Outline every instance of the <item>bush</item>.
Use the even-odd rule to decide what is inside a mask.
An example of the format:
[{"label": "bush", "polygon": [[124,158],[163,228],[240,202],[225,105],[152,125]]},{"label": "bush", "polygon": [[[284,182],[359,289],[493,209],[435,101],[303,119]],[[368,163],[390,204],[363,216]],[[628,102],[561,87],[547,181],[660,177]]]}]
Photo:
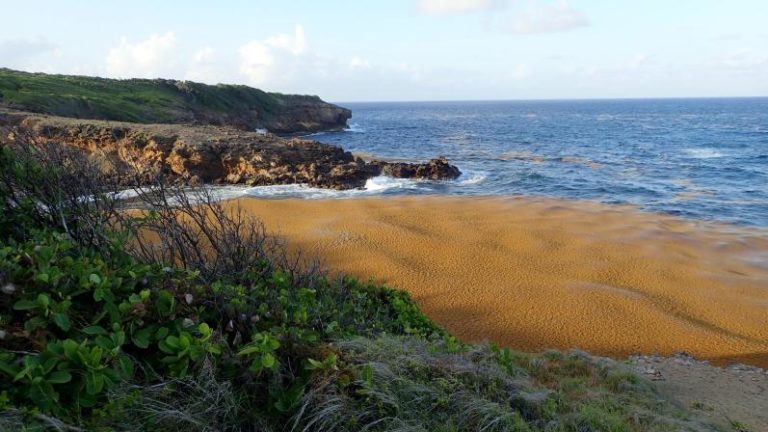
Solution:
[{"label": "bush", "polygon": [[[2,148],[0,197],[10,205],[0,220],[4,236],[0,241],[0,306],[3,334],[0,370],[6,377],[0,386],[7,404],[71,420],[91,415],[107,403],[109,392],[128,382],[150,385],[168,378],[183,380],[196,376],[205,360],[211,363],[216,374],[244,384],[237,389],[254,409],[251,417],[266,414],[282,417],[301,395],[314,372],[333,363],[332,340],[352,335],[405,334],[438,337],[443,333],[421,314],[406,294],[345,278],[333,279],[289,261],[264,234],[263,226],[236,213],[228,213],[205,191],[203,204],[179,190],[162,189],[142,198],[153,205],[150,213],[121,214],[114,199],[56,167],[73,164],[34,166],[32,157],[42,150],[31,148],[23,155]],[[145,238],[153,229],[164,241],[153,244]],[[52,187],[57,184],[69,193],[57,194]],[[73,199],[73,193],[93,199]]]},{"label": "bush", "polygon": [[132,209],[125,209],[111,183],[77,154],[31,144],[24,148],[0,147],[0,202],[7,204],[0,217],[0,416],[0,427],[12,429],[183,430],[427,430],[431,431],[492,430],[590,431],[595,430],[707,430],[708,425],[693,422],[673,405],[659,403],[656,387],[617,365],[580,354],[529,355],[491,347],[463,345],[426,318],[406,293],[344,277],[331,277],[308,261],[288,256],[258,221],[225,209],[207,187],[193,191],[161,184],[150,190],[137,190]]}]

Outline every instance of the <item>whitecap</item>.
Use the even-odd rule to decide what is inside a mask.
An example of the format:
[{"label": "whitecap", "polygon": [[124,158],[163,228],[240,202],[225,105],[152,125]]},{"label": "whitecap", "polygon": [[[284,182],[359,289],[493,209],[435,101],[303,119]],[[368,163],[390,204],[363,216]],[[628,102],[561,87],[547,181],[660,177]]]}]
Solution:
[{"label": "whitecap", "polygon": [[291,184],[287,185],[274,185],[253,187],[245,190],[244,194],[248,196],[260,198],[297,198],[295,197],[316,199],[325,198],[336,198],[346,193],[350,193],[352,191],[341,191],[312,187],[305,184]]},{"label": "whitecap", "polygon": [[719,158],[725,155],[719,151],[715,149],[709,148],[689,148],[684,150],[690,157],[700,159]]},{"label": "whitecap", "polygon": [[409,190],[418,189],[424,181],[409,179],[399,179],[386,176],[377,176],[367,180],[365,186],[359,189],[337,190],[314,187],[304,184],[277,185],[252,187],[244,191],[246,195],[259,198],[293,198],[316,199],[326,199],[349,198],[359,196],[364,196],[379,195],[392,190]]},{"label": "whitecap", "polygon": [[365,133],[365,129],[360,126],[360,125],[356,123],[353,123],[343,130],[346,132],[359,133]]},{"label": "whitecap", "polygon": [[459,185],[476,185],[482,183],[486,179],[488,175],[486,172],[474,171],[464,171],[461,175],[456,181]]},{"label": "whitecap", "polygon": [[417,189],[422,181],[411,179],[401,179],[384,176],[377,176],[367,180],[364,190],[365,192],[374,193],[379,193],[393,189]]}]

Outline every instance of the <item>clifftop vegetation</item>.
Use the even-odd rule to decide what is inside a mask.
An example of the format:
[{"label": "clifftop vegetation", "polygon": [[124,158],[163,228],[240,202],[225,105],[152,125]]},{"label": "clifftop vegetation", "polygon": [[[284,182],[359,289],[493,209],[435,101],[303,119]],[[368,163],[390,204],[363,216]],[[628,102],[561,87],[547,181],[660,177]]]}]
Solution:
[{"label": "clifftop vegetation", "polygon": [[350,111],[324,102],[317,96],[286,95],[268,92],[242,85],[209,85],[195,82],[160,79],[133,79],[121,80],[82,76],[55,75],[23,72],[0,68],[0,106],[18,110],[68,117],[147,123],[186,123],[228,125],[250,130],[263,127],[276,132],[295,132],[342,128],[351,115]]}]

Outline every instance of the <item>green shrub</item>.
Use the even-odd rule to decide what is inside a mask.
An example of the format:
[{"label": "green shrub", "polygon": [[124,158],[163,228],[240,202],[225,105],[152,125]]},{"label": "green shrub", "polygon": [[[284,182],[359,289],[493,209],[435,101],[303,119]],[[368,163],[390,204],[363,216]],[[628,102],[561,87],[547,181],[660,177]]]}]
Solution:
[{"label": "green shrub", "polygon": [[[225,212],[209,196],[200,205],[183,193],[166,197],[164,189],[147,198],[154,213],[123,213],[95,179],[84,179],[64,153],[52,159],[44,148],[20,153],[0,147],[0,201],[5,204],[0,223],[0,429],[23,430],[65,429],[195,431],[224,430],[383,431],[387,430],[470,431],[715,430],[670,404],[660,404],[656,387],[614,363],[578,353],[525,354],[495,347],[464,345],[426,318],[406,293],[349,278],[331,278],[311,266],[297,265],[270,243],[259,224]],[[140,229],[168,236],[154,245],[142,241]]]}]

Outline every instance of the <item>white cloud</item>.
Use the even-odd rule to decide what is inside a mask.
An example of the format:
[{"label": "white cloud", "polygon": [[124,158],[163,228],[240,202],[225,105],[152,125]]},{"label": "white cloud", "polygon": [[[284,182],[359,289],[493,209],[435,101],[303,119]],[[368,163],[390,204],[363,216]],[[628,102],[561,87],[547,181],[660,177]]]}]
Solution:
[{"label": "white cloud", "polygon": [[125,37],[121,40],[120,45],[110,50],[106,60],[106,70],[108,77],[131,78],[137,77],[146,78],[169,77],[174,75],[178,62],[176,54],[177,39],[174,33],[169,31],[161,35],[154,34],[147,39],[131,44]]},{"label": "white cloud", "polygon": [[306,35],[302,26],[298,24],[293,31],[248,42],[238,49],[237,55],[239,77],[236,81],[270,91],[305,94],[317,94],[331,100],[391,99],[392,95],[412,91],[415,98],[425,98],[428,91],[436,86],[435,81],[440,81],[445,74],[436,79],[432,71],[425,70],[421,67],[400,62],[378,62],[360,55],[349,57],[334,56],[326,51],[313,49],[310,35]]},{"label": "white cloud", "polygon": [[307,48],[305,33],[302,25],[298,24],[295,27],[293,35],[286,34],[282,34],[268,38],[266,41],[266,45],[277,49],[281,49],[289,52],[295,56],[303,54]]},{"label": "white cloud", "polygon": [[506,0],[418,0],[418,5],[421,11],[428,14],[441,15],[460,14],[488,10],[502,6]]},{"label": "white cloud", "polygon": [[554,3],[546,3],[539,0],[532,0],[526,8],[516,13],[505,28],[512,33],[517,34],[529,34],[559,32],[573,29],[578,27],[587,26],[589,22],[585,15],[571,8],[570,3],[566,0],[558,0]]},{"label": "white cloud", "polygon": [[216,51],[210,47],[204,47],[193,54],[191,60],[188,65],[184,79],[213,84],[219,82],[228,75],[223,63],[219,59]]},{"label": "white cloud", "polygon": [[240,63],[239,71],[254,85],[261,85],[280,78],[285,73],[292,73],[290,66],[301,66],[298,64],[306,60],[306,54],[307,44],[303,26],[296,25],[293,34],[282,34],[265,39],[252,41],[244,45],[239,49]]},{"label": "white cloud", "polygon": [[215,51],[210,47],[206,47],[196,52],[193,56],[193,62],[199,64],[209,64],[213,62],[215,57]]}]

